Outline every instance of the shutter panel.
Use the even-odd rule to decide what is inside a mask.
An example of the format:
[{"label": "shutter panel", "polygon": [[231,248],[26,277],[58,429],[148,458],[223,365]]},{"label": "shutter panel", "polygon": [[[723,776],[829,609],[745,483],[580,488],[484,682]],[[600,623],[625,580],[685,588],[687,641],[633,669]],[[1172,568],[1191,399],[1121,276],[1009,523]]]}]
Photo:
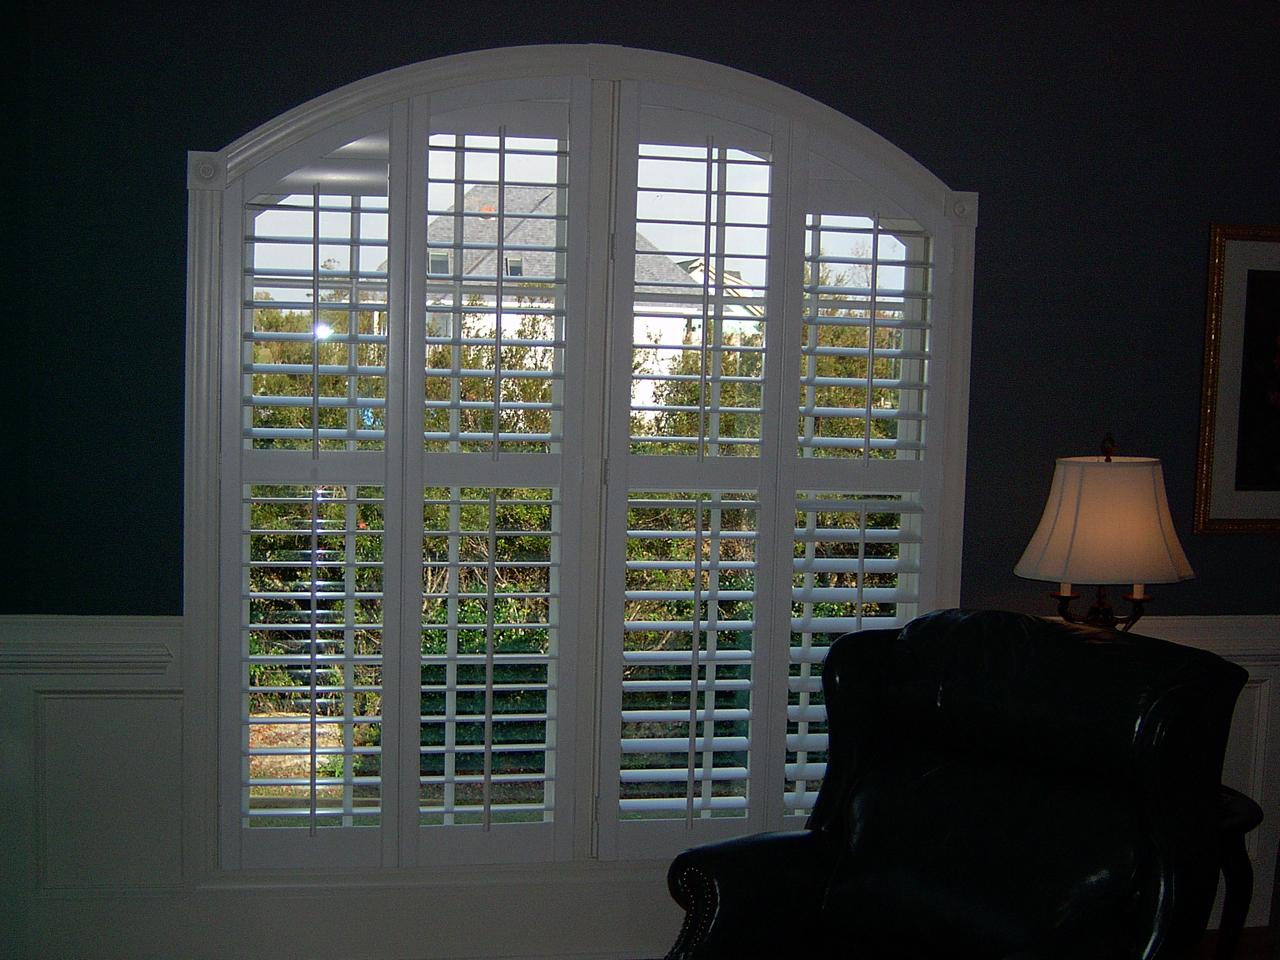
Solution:
[{"label": "shutter panel", "polygon": [[245,516],[243,692],[247,706],[243,739],[245,758],[242,814],[245,826],[377,826],[381,811],[382,664],[384,503],[380,487],[255,485],[246,489]]},{"label": "shutter panel", "polygon": [[567,232],[567,143],[562,139],[509,135],[504,124],[491,133],[432,133],[428,154],[428,259],[424,439],[427,451],[468,452],[558,452],[562,439]]},{"label": "shutter panel", "polygon": [[612,820],[601,846],[620,855],[647,855],[742,830],[763,816],[752,772],[761,768],[755,713],[761,677],[756,625],[768,615],[769,527],[776,509],[772,461],[761,455],[776,445],[777,413],[766,423],[767,346],[781,299],[771,288],[771,246],[781,234],[773,219],[773,117],[747,111],[732,119],[662,102],[666,93],[654,87],[629,115],[634,177],[620,176],[617,208],[635,210],[635,219],[619,228],[624,244],[619,266],[617,381],[629,390],[612,395],[628,416],[611,420],[610,450],[626,474],[610,481],[610,569],[621,582],[608,613],[623,625],[617,656],[620,721],[616,802],[607,794],[599,815]]},{"label": "shutter panel", "polygon": [[865,216],[811,214],[806,218],[804,303],[799,438],[800,456],[917,459],[923,451],[931,270],[928,239],[916,223]]},{"label": "shutter panel", "polygon": [[254,449],[335,450],[380,449],[385,441],[388,313],[387,275],[389,231],[386,136],[378,135],[358,139],[278,182],[275,193],[258,195],[245,205],[243,369],[245,442]]},{"label": "shutter panel", "polygon": [[635,229],[632,386],[631,391],[632,452],[642,454],[759,456],[762,431],[770,162],[767,157],[719,145],[710,136],[702,146],[642,143],[639,147]]},{"label": "shutter panel", "polygon": [[902,624],[916,615],[920,505],[914,495],[868,495],[809,492],[796,497],[791,590],[791,629],[786,746],[785,807],[788,815],[809,813],[825,772],[827,741],[826,716],[821,683],[821,667],[831,643],[845,632]]},{"label": "shutter panel", "polygon": [[424,499],[423,604],[421,675],[420,823],[427,826],[467,823],[490,824],[552,819],[554,788],[554,729],[559,590],[559,503],[552,489],[453,488],[428,488]]},{"label": "shutter panel", "polygon": [[[800,329],[799,412],[791,593],[791,611],[783,804],[787,818],[802,818],[810,813],[826,769],[827,730],[820,671],[832,641],[846,632],[904,624],[918,613],[924,509],[919,471],[905,488],[891,461],[921,461],[924,457],[932,270],[930,239],[919,223],[865,212],[855,182],[818,179],[810,182],[811,199],[822,205],[805,216],[803,299]],[[857,459],[866,467],[857,474],[833,474],[826,466],[834,459]],[[830,172],[835,168],[814,156],[811,169]]]},{"label": "shutter panel", "polygon": [[752,494],[717,492],[695,493],[633,492],[629,498],[624,630],[620,813],[623,818],[684,819],[746,815],[748,756],[751,743],[751,688],[755,622],[757,502]]},{"label": "shutter panel", "polygon": [[388,179],[389,135],[384,129],[327,149],[282,175],[254,172],[255,187],[243,206],[243,241],[240,267],[239,396],[228,391],[228,403],[238,406],[239,460],[226,496],[240,509],[225,509],[240,549],[226,558],[240,573],[225,586],[230,626],[238,623],[236,704],[240,718],[239,771],[227,778],[239,786],[238,825],[252,830],[254,842],[225,841],[245,863],[269,863],[281,828],[292,827],[331,838],[324,851],[347,850],[363,859],[378,849],[377,831],[360,829],[357,843],[337,839],[343,828],[377,828],[384,823],[383,750],[387,615],[388,510],[385,468],[390,336],[389,252],[391,239]]},{"label": "shutter panel", "polygon": [[504,103],[471,102],[431,115],[426,140],[425,239],[417,269],[424,274],[425,310],[421,329],[423,365],[422,396],[422,527],[417,810],[424,859],[488,861],[548,856],[556,813],[558,728],[563,582],[561,541],[567,528],[561,494],[566,463],[578,463],[581,439],[566,433],[566,393],[582,388],[567,377],[570,271],[570,169],[568,90],[557,85],[541,99]]}]

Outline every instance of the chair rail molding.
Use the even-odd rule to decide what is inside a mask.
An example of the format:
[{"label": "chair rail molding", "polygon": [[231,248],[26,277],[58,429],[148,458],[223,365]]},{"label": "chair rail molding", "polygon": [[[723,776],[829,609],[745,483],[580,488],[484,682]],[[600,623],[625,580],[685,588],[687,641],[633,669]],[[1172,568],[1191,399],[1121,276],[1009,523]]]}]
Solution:
[{"label": "chair rail molding", "polygon": [[182,646],[183,618],[174,616],[85,616],[8,615],[0,617],[0,674],[166,674],[175,663]]},{"label": "chair rail molding", "polygon": [[1261,615],[1201,616],[1145,616],[1134,629],[1136,633],[1203,648],[1247,667],[1251,664],[1280,664],[1280,614]]}]

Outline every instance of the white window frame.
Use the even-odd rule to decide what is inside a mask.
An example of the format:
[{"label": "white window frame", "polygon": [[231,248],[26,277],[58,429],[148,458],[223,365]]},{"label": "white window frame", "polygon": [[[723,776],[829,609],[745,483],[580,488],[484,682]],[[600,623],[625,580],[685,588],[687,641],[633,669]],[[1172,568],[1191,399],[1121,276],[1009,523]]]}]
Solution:
[{"label": "white window frame", "polygon": [[[765,745],[752,761],[763,766],[749,816],[733,821],[619,824],[616,817],[617,715],[621,665],[607,612],[618,606],[617,550],[606,531],[620,528],[616,495],[606,510],[605,489],[645,489],[664,477],[661,465],[642,465],[625,456],[627,382],[616,372],[628,368],[629,336],[618,335],[630,311],[626,246],[635,186],[611,137],[644,102],[711,114],[769,131],[774,143],[775,214],[771,221],[770,312],[793,321],[800,308],[804,216],[818,167],[839,169],[847,196],[862,195],[883,215],[911,218],[933,238],[928,457],[918,462],[824,463],[810,471],[831,489],[874,490],[896,475],[918,492],[923,508],[921,535],[927,546],[918,576],[918,611],[958,604],[966,437],[975,195],[950,190],[911,158],[863,126],[793,91],[736,70],[671,55],[600,46],[547,46],[475,53],[404,67],[349,85],[286,113],[218,152],[189,154],[189,207],[184,594],[188,707],[185,717],[187,860],[195,877],[270,862],[269,857],[246,861],[231,833],[235,815],[218,812],[235,798],[218,796],[219,756],[234,755],[239,723],[225,722],[236,697],[220,656],[229,612],[220,587],[238,561],[239,545],[227,542],[225,514],[239,503],[240,489],[223,455],[239,443],[239,419],[227,415],[227,395],[238,396],[238,357],[241,290],[224,282],[239,259],[243,177],[287,173],[320,138],[338,145],[373,127],[391,132],[391,193],[419,201],[424,172],[408,144],[426,141],[425,119],[445,101],[455,110],[543,83],[570,84],[580,105],[573,149],[590,196],[613,198],[583,212],[580,230],[594,241],[575,245],[579,317],[609,317],[611,326],[587,323],[573,349],[578,357],[611,357],[613,378],[589,378],[582,386],[582,410],[612,409],[613,422],[581,422],[580,514],[604,519],[571,532],[581,554],[602,564],[607,573],[572,630],[593,640],[566,651],[561,676],[576,695],[557,721],[575,731],[576,750],[562,762],[566,799],[554,842],[536,858],[575,861],[661,857],[688,843],[785,825],[782,763],[789,652],[785,643],[766,644],[752,674],[759,687],[752,735]],[[301,865],[380,868],[517,859],[500,841],[430,853],[418,849],[415,809],[406,809],[371,848],[341,840],[330,849],[298,857],[283,838],[277,855]],[[391,313],[420,300],[423,278],[408,265],[427,262],[414,233],[392,201]],[[799,367],[799,342],[791,335],[766,372],[765,416],[793,424],[797,408],[789,388]],[[770,491],[807,489],[791,457],[772,464],[734,464],[724,487]],[[385,483],[392,492],[422,482],[398,459],[386,465]],[[782,627],[789,604],[775,589],[763,616]],[[778,559],[790,557],[789,531],[761,545]],[[421,547],[389,534],[388,554],[410,557]],[[388,747],[403,764],[417,755],[392,735]],[[388,598],[408,612],[413,597]],[[384,771],[387,791],[405,788]],[[393,384],[388,405],[404,402]]]}]

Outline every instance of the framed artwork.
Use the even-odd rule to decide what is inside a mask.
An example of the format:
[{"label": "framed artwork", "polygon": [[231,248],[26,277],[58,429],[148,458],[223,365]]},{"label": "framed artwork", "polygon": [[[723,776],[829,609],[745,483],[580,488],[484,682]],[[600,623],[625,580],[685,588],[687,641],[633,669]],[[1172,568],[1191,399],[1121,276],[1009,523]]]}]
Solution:
[{"label": "framed artwork", "polygon": [[1211,229],[1200,434],[1197,463],[1195,532],[1280,533],[1280,227],[1213,225]]}]

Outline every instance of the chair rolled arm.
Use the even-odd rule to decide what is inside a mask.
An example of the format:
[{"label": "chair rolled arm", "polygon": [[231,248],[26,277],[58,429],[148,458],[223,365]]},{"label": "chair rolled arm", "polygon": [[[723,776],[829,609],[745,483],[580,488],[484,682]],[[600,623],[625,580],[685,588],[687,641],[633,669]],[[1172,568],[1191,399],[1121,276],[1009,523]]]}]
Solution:
[{"label": "chair rolled arm", "polygon": [[813,929],[820,915],[823,895],[840,849],[835,835],[817,831],[760,834],[696,847],[679,854],[668,871],[668,885],[673,898],[686,912],[685,922],[666,960],[699,960],[779,956],[800,929]]}]

